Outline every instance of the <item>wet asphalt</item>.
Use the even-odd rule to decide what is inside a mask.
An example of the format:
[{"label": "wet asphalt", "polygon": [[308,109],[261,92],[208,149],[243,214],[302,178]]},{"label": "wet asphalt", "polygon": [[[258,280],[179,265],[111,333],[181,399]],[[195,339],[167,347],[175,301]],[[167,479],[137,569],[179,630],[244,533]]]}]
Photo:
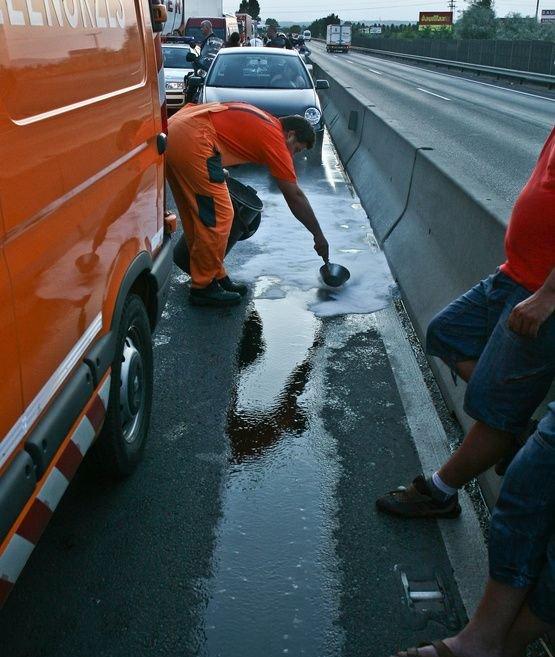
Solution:
[{"label": "wet asphalt", "polygon": [[[132,477],[118,485],[101,477],[89,460],[81,467],[0,615],[0,656],[5,657],[109,657],[138,656],[268,657],[305,655],[309,657],[382,657],[404,647],[453,633],[466,619],[436,521],[405,522],[376,514],[374,497],[411,480],[421,468],[384,344],[372,313],[319,318],[308,307],[317,292],[262,273],[253,283],[247,301],[228,311],[193,308],[187,304],[187,276],[175,270],[168,304],[155,336],[155,396],[149,441],[143,462]],[[300,182],[310,199],[312,191],[344,201],[346,210],[341,220],[363,228],[366,221],[326,141],[323,164],[304,168]],[[439,577],[446,595],[446,604],[430,603],[425,611],[408,606],[402,583],[402,572],[428,590]],[[239,271],[269,245],[254,240],[239,244],[229,256],[230,272]],[[263,223],[288,211],[274,189],[262,186],[267,209]],[[371,234],[364,247],[371,250]]]}]

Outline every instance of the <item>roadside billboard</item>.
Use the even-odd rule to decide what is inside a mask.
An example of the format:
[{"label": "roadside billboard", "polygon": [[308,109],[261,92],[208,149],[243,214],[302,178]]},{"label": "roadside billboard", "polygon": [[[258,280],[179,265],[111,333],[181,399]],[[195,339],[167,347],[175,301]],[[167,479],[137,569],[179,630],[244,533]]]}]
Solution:
[{"label": "roadside billboard", "polygon": [[419,30],[428,29],[436,30],[441,29],[452,29],[453,21],[453,12],[419,12]]},{"label": "roadside billboard", "polygon": [[555,9],[543,9],[541,12],[541,16],[540,20],[542,24],[543,23],[555,22]]}]

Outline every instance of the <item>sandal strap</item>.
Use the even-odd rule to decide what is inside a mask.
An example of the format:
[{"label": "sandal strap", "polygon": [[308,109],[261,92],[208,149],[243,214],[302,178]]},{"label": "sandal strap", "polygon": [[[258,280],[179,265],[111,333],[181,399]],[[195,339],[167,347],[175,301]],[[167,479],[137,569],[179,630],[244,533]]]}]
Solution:
[{"label": "sandal strap", "polygon": [[456,657],[447,645],[442,641],[434,641],[432,644],[437,653],[438,657]]}]

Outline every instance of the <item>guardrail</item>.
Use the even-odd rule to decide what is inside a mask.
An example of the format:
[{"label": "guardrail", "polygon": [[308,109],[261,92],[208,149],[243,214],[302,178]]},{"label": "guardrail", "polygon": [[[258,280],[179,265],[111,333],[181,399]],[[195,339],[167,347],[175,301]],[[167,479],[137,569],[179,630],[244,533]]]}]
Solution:
[{"label": "guardrail", "polygon": [[[372,54],[439,66],[460,70],[461,72],[468,71],[479,73],[485,73],[497,78],[503,78],[516,79],[522,82],[526,81],[544,85],[547,85],[549,89],[555,88],[555,75],[550,75],[526,71],[489,66],[459,61],[442,59],[404,53],[388,51],[377,49],[358,46],[351,46],[351,50],[365,54]],[[312,39],[315,41],[325,43],[324,39]]]}]

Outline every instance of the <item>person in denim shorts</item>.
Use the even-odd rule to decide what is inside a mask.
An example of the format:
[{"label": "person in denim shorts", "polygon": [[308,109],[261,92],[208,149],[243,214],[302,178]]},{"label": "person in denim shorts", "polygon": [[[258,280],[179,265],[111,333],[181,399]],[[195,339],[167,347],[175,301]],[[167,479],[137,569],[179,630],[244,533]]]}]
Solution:
[{"label": "person in denim shorts", "polygon": [[501,461],[508,461],[515,452],[518,441],[524,435],[535,410],[545,397],[555,376],[555,128],[546,143],[531,177],[514,206],[505,239],[506,261],[499,269],[449,305],[432,320],[427,331],[427,352],[441,359],[466,382],[465,411],[476,421],[462,443],[447,462],[428,479],[418,475],[410,486],[387,493],[375,501],[379,510],[393,515],[412,518],[423,517],[457,518],[460,513],[457,491],[475,477]]},{"label": "person in denim shorts", "polygon": [[474,616],[466,627],[455,637],[435,642],[431,645],[398,653],[398,657],[462,657],[469,655],[476,657],[521,657],[530,643],[555,628],[555,403],[551,403],[547,414],[539,424],[538,429],[519,452],[507,470],[499,498],[493,512],[489,542],[489,563],[490,577],[483,597]]}]

